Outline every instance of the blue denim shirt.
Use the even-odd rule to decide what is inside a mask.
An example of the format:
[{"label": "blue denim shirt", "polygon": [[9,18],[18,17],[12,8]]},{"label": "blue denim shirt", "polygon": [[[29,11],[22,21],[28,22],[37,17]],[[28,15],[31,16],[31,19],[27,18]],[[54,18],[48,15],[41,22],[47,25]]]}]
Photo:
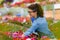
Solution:
[{"label": "blue denim shirt", "polygon": [[50,34],[51,33],[49,29],[48,30],[48,25],[46,20],[43,16],[43,18],[40,17],[35,20],[34,21],[32,24],[32,26],[23,34],[26,36],[30,35],[32,33],[37,30],[38,31],[46,34]]}]

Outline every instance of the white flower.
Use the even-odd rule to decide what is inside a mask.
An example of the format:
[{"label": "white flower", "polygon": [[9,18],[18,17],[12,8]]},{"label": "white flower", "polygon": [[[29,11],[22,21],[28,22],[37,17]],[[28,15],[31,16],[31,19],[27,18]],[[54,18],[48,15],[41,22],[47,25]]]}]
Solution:
[{"label": "white flower", "polygon": [[32,40],[29,38],[25,39],[28,40]]},{"label": "white flower", "polygon": [[24,24],[26,21],[26,19],[24,19],[23,22]]},{"label": "white flower", "polygon": [[8,23],[7,23],[8,25],[10,24]]},{"label": "white flower", "polygon": [[3,21],[0,21],[0,23],[3,23]]}]

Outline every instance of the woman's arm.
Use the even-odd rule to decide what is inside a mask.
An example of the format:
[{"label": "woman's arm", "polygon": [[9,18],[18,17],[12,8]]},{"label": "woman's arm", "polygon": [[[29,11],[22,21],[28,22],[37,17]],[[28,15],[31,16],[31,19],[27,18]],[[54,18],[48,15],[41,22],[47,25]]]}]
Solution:
[{"label": "woman's arm", "polygon": [[38,27],[39,25],[37,23],[33,23],[31,27],[24,33],[25,36],[29,36],[32,32],[33,34],[33,30],[34,32]]}]

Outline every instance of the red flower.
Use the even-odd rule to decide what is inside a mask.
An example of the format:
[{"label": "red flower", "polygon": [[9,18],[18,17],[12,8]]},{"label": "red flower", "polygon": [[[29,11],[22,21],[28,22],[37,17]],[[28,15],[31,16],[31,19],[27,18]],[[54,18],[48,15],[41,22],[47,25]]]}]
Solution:
[{"label": "red flower", "polygon": [[35,0],[24,0],[25,3],[30,3],[35,2]]},{"label": "red flower", "polygon": [[17,2],[14,4],[19,5],[20,5],[20,2]]},{"label": "red flower", "polygon": [[20,17],[19,19],[18,17],[18,22],[23,22],[25,18],[24,17]]},{"label": "red flower", "polygon": [[26,17],[26,20],[27,22],[31,20],[30,17]]},{"label": "red flower", "polygon": [[19,33],[21,35],[24,33],[20,30]]},{"label": "red flower", "polygon": [[10,36],[11,33],[9,32],[4,32],[5,35]]},{"label": "red flower", "polygon": [[11,4],[11,7],[13,7],[17,4]]},{"label": "red flower", "polygon": [[16,2],[15,5],[20,5],[25,2]]},{"label": "red flower", "polygon": [[18,19],[18,17],[16,17],[12,19],[14,20],[12,21],[17,21]]},{"label": "red flower", "polygon": [[17,38],[13,38],[13,40],[20,40]]},{"label": "red flower", "polygon": [[13,18],[13,21],[17,21],[22,23],[25,22],[25,18],[23,17],[17,17]]}]

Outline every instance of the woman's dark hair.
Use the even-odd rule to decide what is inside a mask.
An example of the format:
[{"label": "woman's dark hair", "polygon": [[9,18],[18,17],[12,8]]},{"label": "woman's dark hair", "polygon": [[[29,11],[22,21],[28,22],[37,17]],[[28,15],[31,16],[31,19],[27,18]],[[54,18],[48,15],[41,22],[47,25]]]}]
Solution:
[{"label": "woman's dark hair", "polygon": [[40,4],[35,3],[37,4],[33,4],[29,6],[28,5],[28,9],[30,9],[37,12],[37,17],[43,17],[43,11],[40,5]]}]

